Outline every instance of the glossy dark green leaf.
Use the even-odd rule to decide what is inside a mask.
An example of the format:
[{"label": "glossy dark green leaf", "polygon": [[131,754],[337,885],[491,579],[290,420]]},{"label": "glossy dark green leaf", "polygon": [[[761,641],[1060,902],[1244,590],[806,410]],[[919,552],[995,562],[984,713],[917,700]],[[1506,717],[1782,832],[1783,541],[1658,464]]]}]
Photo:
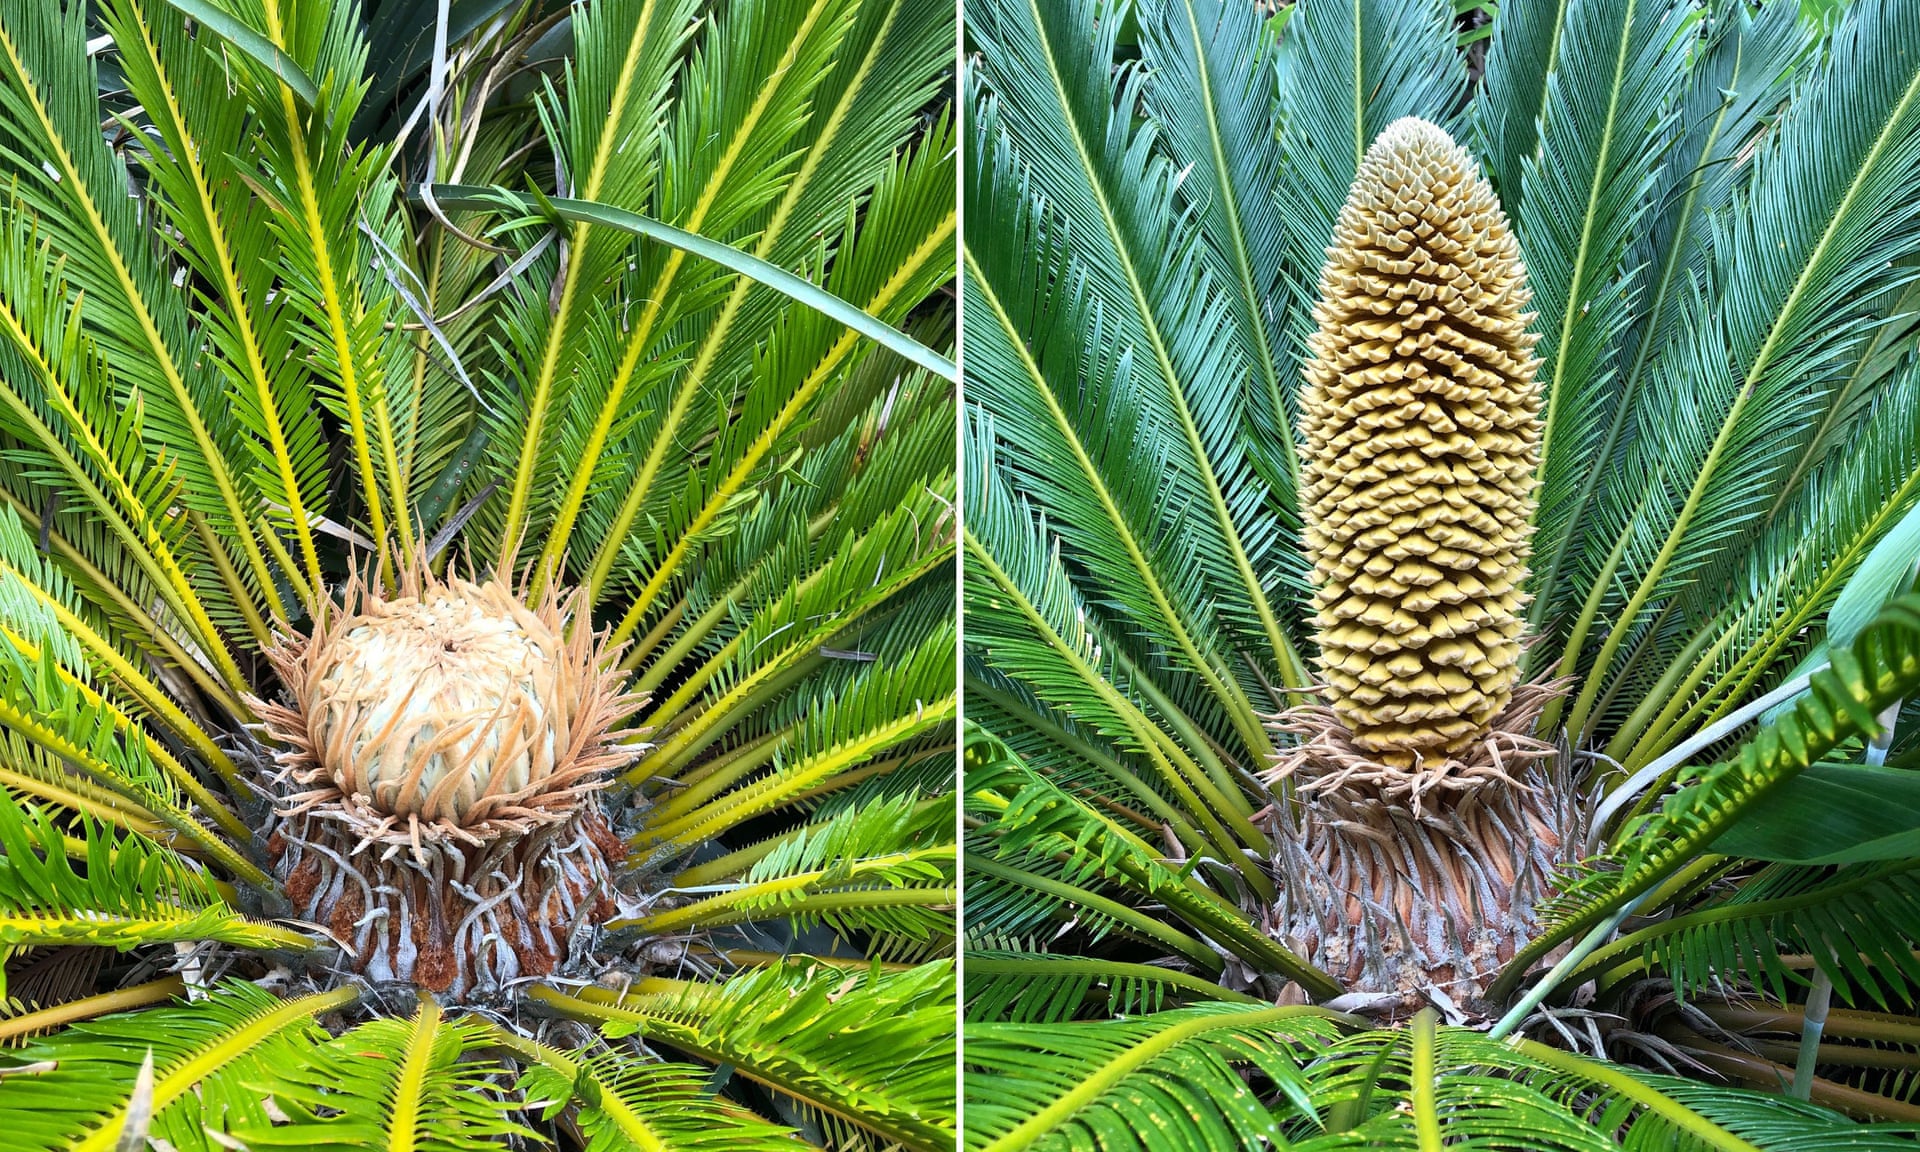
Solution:
[{"label": "glossy dark green leaf", "polygon": [[1920,855],[1920,772],[1844,764],[1816,764],[1771,791],[1736,825],[1711,845],[1714,852],[1779,862],[1821,865],[1855,863]]}]

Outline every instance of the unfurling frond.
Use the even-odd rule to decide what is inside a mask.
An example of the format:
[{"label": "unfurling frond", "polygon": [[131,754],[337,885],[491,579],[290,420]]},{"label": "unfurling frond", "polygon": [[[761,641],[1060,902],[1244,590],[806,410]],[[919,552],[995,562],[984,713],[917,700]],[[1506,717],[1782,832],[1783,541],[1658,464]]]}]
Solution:
[{"label": "unfurling frond", "polygon": [[1388,127],[1370,149],[1339,218],[1323,275],[1302,407],[1305,534],[1313,557],[1320,659],[1336,712],[1360,745],[1399,767],[1464,750],[1509,700],[1517,674],[1539,426],[1525,272],[1504,215],[1471,158],[1441,128],[1407,117]]}]

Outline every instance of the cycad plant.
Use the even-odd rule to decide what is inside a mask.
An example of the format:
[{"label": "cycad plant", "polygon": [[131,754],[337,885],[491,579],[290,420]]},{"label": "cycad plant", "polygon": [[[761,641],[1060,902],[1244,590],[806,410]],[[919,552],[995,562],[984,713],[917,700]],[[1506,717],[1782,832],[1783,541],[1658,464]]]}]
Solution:
[{"label": "cycad plant", "polygon": [[0,6],[0,587],[0,954],[5,957],[0,1142],[10,1149],[308,1147],[939,1148],[953,1142],[953,369],[948,359],[955,232],[951,16],[904,0],[593,0],[579,4],[322,0],[17,0]]},{"label": "cycad plant", "polygon": [[979,1148],[1891,1147],[1913,1137],[1920,1086],[1915,694],[1920,681],[1920,396],[1920,8],[1855,0],[1830,24],[1777,0],[1511,0],[1491,18],[1439,0],[1308,0],[1275,8],[1209,0],[970,0],[964,289],[968,1146]]}]

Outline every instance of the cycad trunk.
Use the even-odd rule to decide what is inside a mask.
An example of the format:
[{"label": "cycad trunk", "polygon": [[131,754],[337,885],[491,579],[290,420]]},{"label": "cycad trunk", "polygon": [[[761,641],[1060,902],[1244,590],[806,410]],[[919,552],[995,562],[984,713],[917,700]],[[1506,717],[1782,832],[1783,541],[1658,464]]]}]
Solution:
[{"label": "cycad trunk", "polygon": [[1527,278],[1503,211],[1471,158],[1440,128],[1410,117],[1391,124],[1369,149],[1336,226],[1322,275],[1302,405],[1304,539],[1314,565],[1316,639],[1328,705],[1294,709],[1277,726],[1291,740],[1274,774],[1294,784],[1295,809],[1278,836],[1285,888],[1273,927],[1309,957],[1361,990],[1421,995],[1431,985],[1462,1004],[1479,997],[1481,981],[1525,941],[1552,872],[1566,861],[1581,823],[1556,749],[1530,734],[1556,684],[1517,685],[1540,427]]}]

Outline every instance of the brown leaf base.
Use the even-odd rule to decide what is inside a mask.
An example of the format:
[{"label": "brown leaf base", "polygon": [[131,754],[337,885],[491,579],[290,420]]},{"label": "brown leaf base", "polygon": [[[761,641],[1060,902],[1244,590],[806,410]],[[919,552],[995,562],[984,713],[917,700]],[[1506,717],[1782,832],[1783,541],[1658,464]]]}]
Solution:
[{"label": "brown leaf base", "polygon": [[1461,756],[1404,768],[1384,765],[1355,744],[1329,708],[1316,704],[1295,708],[1275,719],[1274,729],[1297,740],[1279,756],[1269,779],[1293,784],[1291,800],[1274,808],[1274,866],[1281,890],[1267,925],[1279,940],[1356,992],[1398,996],[1384,1005],[1397,1013],[1448,1000],[1469,1017],[1482,1013],[1485,986],[1537,931],[1536,907],[1549,896],[1555,873],[1576,860],[1591,812],[1591,800],[1574,788],[1564,749],[1528,736],[1545,704],[1565,690],[1561,683],[1535,683],[1519,687],[1484,739]]},{"label": "brown leaf base", "polygon": [[476,845],[415,823],[416,841],[403,845],[387,842],[355,814],[336,804],[323,804],[277,820],[268,842],[278,875],[295,907],[295,916],[325,928],[341,947],[347,963],[370,982],[407,982],[456,1000],[483,999],[514,980],[549,975],[564,966],[591,934],[593,927],[618,913],[614,871],[626,850],[593,803],[580,804],[564,820],[496,836]]}]

